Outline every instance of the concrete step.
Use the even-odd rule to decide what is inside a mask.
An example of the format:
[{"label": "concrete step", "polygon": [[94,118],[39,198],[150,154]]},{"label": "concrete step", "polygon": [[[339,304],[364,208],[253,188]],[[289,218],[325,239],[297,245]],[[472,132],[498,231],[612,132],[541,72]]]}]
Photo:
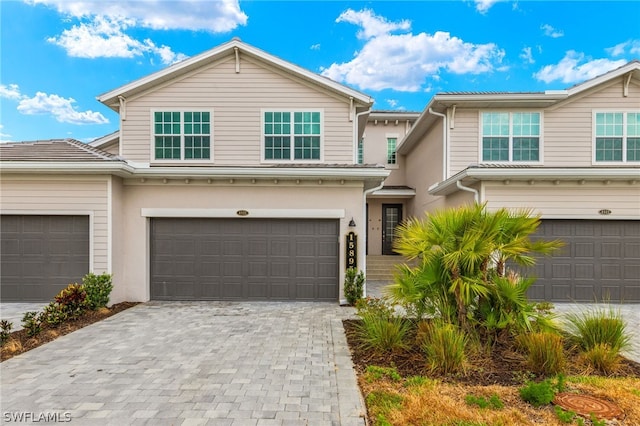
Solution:
[{"label": "concrete step", "polygon": [[367,256],[367,267],[366,276],[367,280],[376,281],[385,281],[392,282],[393,280],[396,269],[396,265],[408,262],[406,260],[403,256]]}]

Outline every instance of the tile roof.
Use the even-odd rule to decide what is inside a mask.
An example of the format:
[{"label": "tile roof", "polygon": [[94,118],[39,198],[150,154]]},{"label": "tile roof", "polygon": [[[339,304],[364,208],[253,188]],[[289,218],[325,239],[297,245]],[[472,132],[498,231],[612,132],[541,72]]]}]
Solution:
[{"label": "tile roof", "polygon": [[21,161],[38,162],[76,162],[99,161],[123,161],[114,155],[74,139],[51,139],[53,140],[30,141],[0,144],[0,161],[12,161],[17,162]]}]

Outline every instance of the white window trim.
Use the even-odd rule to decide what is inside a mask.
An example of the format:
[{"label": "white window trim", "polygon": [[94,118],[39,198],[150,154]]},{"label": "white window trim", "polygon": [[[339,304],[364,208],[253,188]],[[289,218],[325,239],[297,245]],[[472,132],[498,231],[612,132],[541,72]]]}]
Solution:
[{"label": "white window trim", "polygon": [[[479,110],[478,117],[478,164],[504,164],[527,165],[544,165],[544,111],[540,110],[522,109],[504,109],[500,110],[492,109]],[[513,137],[512,130],[513,118],[513,113],[537,113],[540,115],[539,144],[539,161],[515,161],[512,159],[513,155]],[[509,113],[509,159],[505,161],[490,160],[486,161],[483,158],[483,122],[482,117],[484,113],[493,113],[491,112],[504,113]]]},{"label": "white window trim", "polygon": [[[154,108],[150,110],[150,164],[209,164],[214,162],[214,110],[210,108],[186,107],[168,107],[164,108]],[[210,159],[184,159],[185,144],[184,141],[184,112],[206,112],[210,113]],[[180,148],[181,152],[181,159],[155,159],[155,118],[154,116],[156,112],[179,112],[181,115],[181,120],[180,122],[181,130],[180,134],[181,140]]]},{"label": "white window trim", "polygon": [[[324,108],[261,108],[260,113],[260,139],[261,163],[270,164],[297,163],[301,164],[314,163],[320,163],[324,162],[324,148],[325,144],[324,131],[324,116],[325,118]],[[294,149],[294,133],[290,134],[291,138],[290,155],[290,159],[265,159],[265,124],[264,117],[266,112],[289,112],[292,116],[291,128],[293,132],[293,128],[294,124],[293,119],[293,114],[296,112],[320,112],[320,159],[294,159],[295,154]]]},{"label": "white window trim", "polygon": [[[399,133],[385,133],[385,169],[399,169],[399,158],[398,154],[397,149],[400,143],[400,137]],[[392,164],[393,163],[388,163],[388,140],[395,137],[396,141],[396,149],[395,158],[396,162]]]},{"label": "white window trim", "polygon": [[[640,161],[627,161],[627,143],[628,139],[627,130],[628,113],[640,113],[640,110],[636,109],[626,109],[598,109],[592,110],[592,165],[605,166],[614,166],[624,164],[639,165]],[[622,161],[596,161],[596,115],[599,113],[621,113],[623,114],[622,157]]]}]

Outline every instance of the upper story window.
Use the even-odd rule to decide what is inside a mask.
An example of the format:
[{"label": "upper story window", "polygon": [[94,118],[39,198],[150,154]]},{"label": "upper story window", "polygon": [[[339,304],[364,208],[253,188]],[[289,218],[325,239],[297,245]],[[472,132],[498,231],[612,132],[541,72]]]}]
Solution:
[{"label": "upper story window", "polygon": [[397,162],[396,150],[397,144],[397,137],[387,137],[387,164],[390,165],[395,165]]},{"label": "upper story window", "polygon": [[595,162],[636,162],[640,161],[640,113],[636,112],[595,112],[595,133],[594,154]]},{"label": "upper story window", "polygon": [[170,160],[211,160],[211,119],[212,115],[210,111],[154,111],[153,115],[154,125],[154,159],[163,161]]},{"label": "upper story window", "polygon": [[482,147],[481,152],[481,162],[541,162],[541,114],[537,112],[483,112],[481,122]]},{"label": "upper story window", "polygon": [[277,160],[321,160],[322,123],[320,111],[265,111],[263,117],[264,159],[268,161]]},{"label": "upper story window", "polygon": [[357,149],[357,164],[363,164],[363,156],[364,152],[363,151],[364,139],[362,138],[360,138],[358,142]]}]

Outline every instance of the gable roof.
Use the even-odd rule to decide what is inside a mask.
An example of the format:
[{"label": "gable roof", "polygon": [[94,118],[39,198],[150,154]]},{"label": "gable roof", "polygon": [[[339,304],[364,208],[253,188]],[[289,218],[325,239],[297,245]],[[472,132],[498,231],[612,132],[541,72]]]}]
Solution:
[{"label": "gable roof", "polygon": [[442,118],[436,114],[445,112],[450,107],[497,108],[511,108],[515,107],[536,108],[546,108],[601,84],[623,76],[627,76],[626,84],[633,78],[640,80],[640,60],[634,60],[618,68],[564,90],[550,90],[542,92],[442,92],[434,95],[414,125],[397,147],[397,151],[402,154],[406,154],[418,143],[425,132]]},{"label": "gable roof", "polygon": [[90,146],[98,148],[102,148],[107,147],[118,142],[120,137],[120,131],[116,129],[116,131],[98,138],[97,138],[87,144]]},{"label": "gable roof", "polygon": [[370,96],[318,74],[281,59],[243,42],[235,38],[230,41],[202,53],[179,62],[159,71],[112,90],[97,97],[98,100],[116,111],[119,111],[119,97],[126,98],[162,83],[179,77],[183,75],[229,55],[238,54],[240,58],[244,55],[256,58],[288,73],[320,86],[330,91],[347,98],[352,98],[356,102],[368,107],[373,104],[373,100]]},{"label": "gable roof", "polygon": [[0,160],[14,162],[106,162],[123,161],[116,156],[74,139],[51,139],[53,140],[30,141],[0,144]]}]

